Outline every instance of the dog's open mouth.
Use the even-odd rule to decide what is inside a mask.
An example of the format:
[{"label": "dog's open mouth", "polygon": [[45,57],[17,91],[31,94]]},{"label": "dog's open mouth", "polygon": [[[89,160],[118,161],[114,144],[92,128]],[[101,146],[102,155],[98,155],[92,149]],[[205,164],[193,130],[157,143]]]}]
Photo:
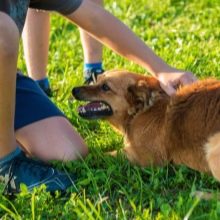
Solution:
[{"label": "dog's open mouth", "polygon": [[111,106],[105,102],[101,101],[92,101],[85,105],[83,105],[78,108],[78,112],[81,117],[88,119],[97,119],[102,118],[107,116],[111,116],[113,113]]}]

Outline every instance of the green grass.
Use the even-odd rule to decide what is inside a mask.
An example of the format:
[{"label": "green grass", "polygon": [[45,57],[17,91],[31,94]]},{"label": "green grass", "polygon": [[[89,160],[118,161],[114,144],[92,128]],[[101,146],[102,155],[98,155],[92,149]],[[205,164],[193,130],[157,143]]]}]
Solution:
[{"label": "green grass", "polygon": [[[192,196],[193,191],[200,190],[212,192],[214,196],[218,193],[220,185],[211,177],[191,170],[185,167],[169,166],[162,168],[142,168],[132,165],[122,157],[115,158],[107,157],[104,152],[114,149],[120,149],[123,145],[123,138],[114,132],[107,123],[96,121],[87,121],[79,118],[76,112],[78,102],[70,100],[70,93],[72,87],[83,83],[82,71],[83,67],[83,58],[78,29],[58,16],[52,15],[51,39],[48,70],[50,79],[53,87],[56,91],[54,101],[65,113],[76,128],[85,139],[90,149],[90,155],[83,161],[71,162],[65,165],[67,170],[76,172],[78,179],[76,183],[78,191],[72,193],[68,199],[51,197],[43,188],[31,193],[27,193],[24,186],[23,191],[18,197],[11,201],[0,195],[0,216],[4,219],[134,219],[138,220],[155,219],[189,219],[220,219],[220,201],[214,198],[209,201],[200,200]],[[199,1],[193,0],[141,0],[135,1],[127,0],[121,1],[105,0],[105,7],[123,21],[159,55],[170,64],[178,68],[187,69],[195,73],[199,78],[212,77],[220,77],[220,0],[203,0]],[[105,48],[104,53],[104,69],[121,68],[141,73],[145,73],[144,69],[122,58]],[[19,61],[19,67],[25,71],[25,62],[21,51]],[[63,166],[59,162],[57,166]]]}]

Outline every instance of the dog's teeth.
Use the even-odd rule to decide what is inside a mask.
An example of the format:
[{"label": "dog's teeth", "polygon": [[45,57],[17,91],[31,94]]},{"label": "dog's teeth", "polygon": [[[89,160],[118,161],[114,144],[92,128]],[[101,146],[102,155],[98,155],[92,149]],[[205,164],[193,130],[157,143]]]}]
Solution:
[{"label": "dog's teeth", "polygon": [[81,113],[86,113],[86,111],[84,107],[83,106],[80,110]]}]

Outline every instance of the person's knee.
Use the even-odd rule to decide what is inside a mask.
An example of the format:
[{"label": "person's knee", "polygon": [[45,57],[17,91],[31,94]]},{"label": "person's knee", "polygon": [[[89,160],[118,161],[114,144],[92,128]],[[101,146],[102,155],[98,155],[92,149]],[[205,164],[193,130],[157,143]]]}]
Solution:
[{"label": "person's knee", "polygon": [[89,150],[86,144],[85,144],[83,140],[79,141],[81,142],[75,143],[70,144],[72,145],[67,144],[66,148],[67,150],[65,154],[64,160],[68,161],[73,160],[75,160],[84,158],[88,155],[89,151]]},{"label": "person's knee", "polygon": [[93,0],[93,2],[99,5],[103,5],[103,0]]},{"label": "person's knee", "polygon": [[72,161],[80,159],[82,159],[87,156],[89,152],[88,147],[84,144],[77,144],[70,141],[63,141],[62,144],[56,145],[57,144],[52,144],[53,148],[49,150],[47,149],[48,145],[37,143],[39,144],[37,144],[30,142],[29,146],[23,146],[30,155],[38,158],[45,161],[49,161],[54,160],[66,162],[68,161]]},{"label": "person's knee", "polygon": [[16,55],[17,57],[19,42],[19,32],[17,27],[13,20],[6,14],[1,12],[0,13],[0,28],[1,32],[0,37],[0,58],[3,59],[10,59],[15,57]]},{"label": "person's knee", "polygon": [[80,153],[81,157],[86,157],[88,155],[89,151],[89,150],[86,144],[82,144],[84,145],[81,145],[80,149]]},{"label": "person's knee", "polygon": [[44,156],[44,158],[43,159],[48,161],[49,160],[67,161],[72,161],[85,158],[88,155],[89,151],[87,146],[83,140],[84,139],[79,138],[78,140],[77,138],[73,141],[72,139],[68,139],[67,137],[67,139],[62,141],[62,145],[58,146],[55,147],[53,152],[48,152],[42,156]]}]

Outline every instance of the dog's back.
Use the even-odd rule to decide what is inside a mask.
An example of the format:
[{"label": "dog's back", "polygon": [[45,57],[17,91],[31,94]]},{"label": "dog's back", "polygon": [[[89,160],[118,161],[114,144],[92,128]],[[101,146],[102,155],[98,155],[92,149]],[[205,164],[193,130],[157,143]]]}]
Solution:
[{"label": "dog's back", "polygon": [[[166,140],[165,140],[170,158],[176,163],[182,163],[187,165],[192,168],[203,171],[209,171],[210,167],[217,166],[220,162],[220,81],[209,79],[210,80],[200,81],[192,85],[184,87],[177,92],[176,96],[172,97],[168,106],[167,109],[165,125],[166,136]],[[220,170],[218,176],[220,179]],[[210,169],[214,172],[212,168]]]}]

